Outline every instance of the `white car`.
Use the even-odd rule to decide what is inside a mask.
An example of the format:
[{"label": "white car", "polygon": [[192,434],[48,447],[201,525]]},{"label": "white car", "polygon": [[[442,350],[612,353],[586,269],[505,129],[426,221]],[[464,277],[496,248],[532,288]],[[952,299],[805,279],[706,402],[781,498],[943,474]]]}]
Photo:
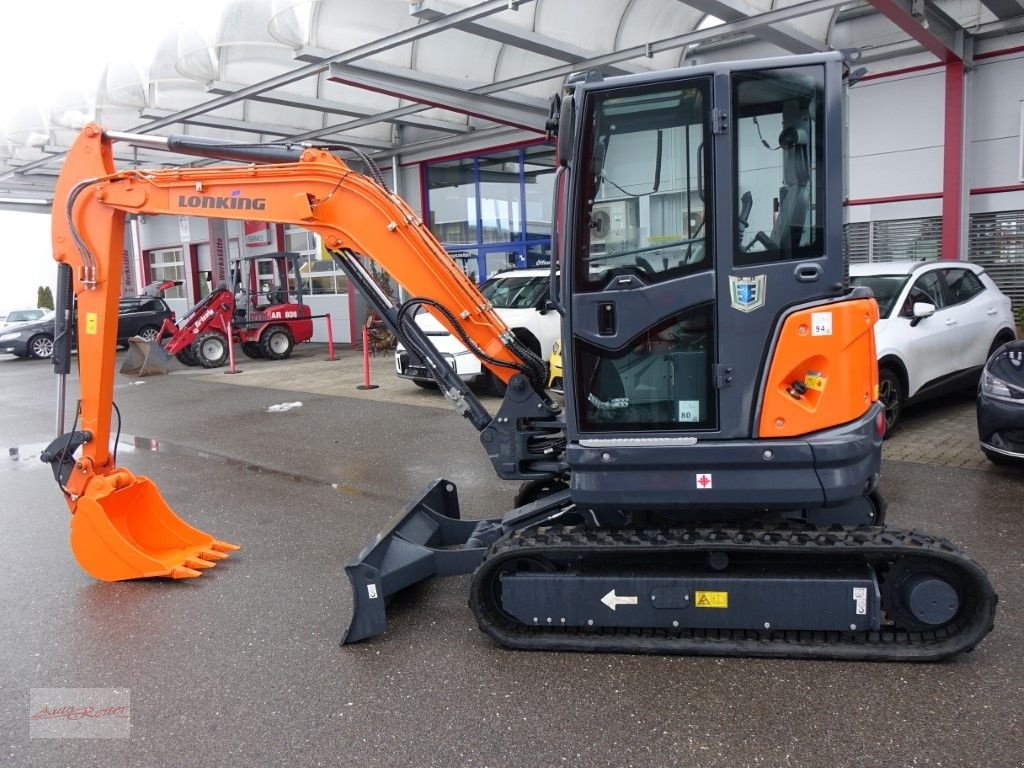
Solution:
[{"label": "white car", "polygon": [[0,328],[5,328],[23,323],[32,322],[45,319],[49,316],[54,315],[53,310],[39,308],[11,310],[4,319],[0,321]]},{"label": "white car", "polygon": [[906,404],[957,389],[976,385],[985,362],[995,349],[1017,336],[1010,302],[980,266],[964,261],[943,260],[939,261],[900,261],[850,265],[851,284],[870,288],[879,304],[880,320],[874,329],[879,365],[879,397],[884,405],[887,434],[895,427]]},{"label": "white car", "polygon": [[[560,336],[560,316],[554,311],[547,308],[549,277],[548,269],[510,270],[494,276],[481,286],[481,291],[507,325],[542,359],[546,360]],[[420,311],[414,319],[464,382],[485,386],[489,394],[501,396],[504,392],[504,383],[488,371],[457,337],[452,336],[428,311]],[[394,355],[397,375],[411,380],[421,387],[433,387],[436,383],[426,367],[399,344]]]}]

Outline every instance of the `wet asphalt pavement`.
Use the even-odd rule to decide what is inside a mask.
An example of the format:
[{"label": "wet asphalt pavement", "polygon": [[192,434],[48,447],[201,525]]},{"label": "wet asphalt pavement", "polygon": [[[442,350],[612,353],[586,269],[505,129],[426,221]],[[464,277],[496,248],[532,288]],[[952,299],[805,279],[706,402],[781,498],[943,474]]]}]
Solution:
[{"label": "wet asphalt pavement", "polygon": [[[120,376],[115,396],[124,418],[119,463],[154,480],[172,507],[191,524],[245,547],[198,580],[97,583],[78,569],[67,544],[67,507],[37,451],[52,437],[55,383],[47,364],[0,355],[0,605],[5,620],[0,642],[1,764],[15,766],[378,766],[1019,766],[1024,765],[1024,609],[1024,471],[952,468],[908,461],[885,461],[883,479],[891,523],[950,537],[986,567],[1000,595],[995,631],[972,653],[945,664],[919,665],[536,653],[504,651],[479,631],[467,606],[468,576],[432,581],[393,601],[385,636],[340,649],[352,605],[342,565],[432,479],[443,475],[457,484],[464,517],[501,515],[517,486],[495,479],[472,428],[455,414],[403,403],[234,386],[184,372],[135,384]],[[30,688],[130,688],[131,725],[128,739],[30,739]],[[267,406],[294,400],[304,405],[283,413],[267,413]]]}]

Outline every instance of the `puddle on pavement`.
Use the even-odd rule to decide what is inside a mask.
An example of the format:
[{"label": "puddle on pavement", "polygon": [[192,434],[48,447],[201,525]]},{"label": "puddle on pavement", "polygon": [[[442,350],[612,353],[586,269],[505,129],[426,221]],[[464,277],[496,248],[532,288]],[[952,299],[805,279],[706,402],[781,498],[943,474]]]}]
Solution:
[{"label": "puddle on pavement", "polygon": [[[149,437],[121,435],[118,443],[117,452],[121,455],[147,452],[192,457],[218,461],[226,466],[239,469],[252,474],[261,474],[288,479],[294,482],[307,482],[322,485],[328,485],[339,494],[365,498],[389,498],[384,494],[379,494],[344,481],[332,482],[306,475],[274,469],[223,455]],[[50,466],[40,461],[40,455],[49,443],[26,443],[8,447],[8,461],[0,464],[0,471],[28,471],[49,470]]]},{"label": "puddle on pavement", "polygon": [[[149,452],[216,460],[227,466],[238,468],[250,473],[271,475],[299,482],[334,485],[323,480],[299,474],[274,469],[223,455],[149,437],[121,435],[116,448],[118,455]],[[50,466],[40,461],[40,455],[49,443],[26,443],[8,447],[8,461],[3,465],[3,469],[22,471],[43,469],[48,470]]]}]

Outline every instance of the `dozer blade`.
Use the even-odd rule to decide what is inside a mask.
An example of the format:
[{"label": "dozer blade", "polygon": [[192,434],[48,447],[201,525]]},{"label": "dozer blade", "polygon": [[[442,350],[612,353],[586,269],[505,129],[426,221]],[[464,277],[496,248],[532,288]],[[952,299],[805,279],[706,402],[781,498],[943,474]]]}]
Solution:
[{"label": "dozer blade", "polygon": [[385,601],[400,590],[432,577],[472,573],[482,560],[490,543],[497,539],[503,529],[500,520],[460,520],[456,486],[441,478],[433,482],[422,495],[392,520],[346,568],[353,592],[353,615],[342,644],[354,643],[383,633],[386,626]]},{"label": "dozer blade", "polygon": [[219,540],[187,524],[172,511],[152,481],[119,468],[113,474],[95,477],[77,501],[71,523],[71,548],[80,566],[93,577],[107,582],[150,577],[194,578],[240,547]]},{"label": "dozer blade", "polygon": [[158,342],[150,341],[137,336],[128,339],[128,349],[119,372],[126,375],[138,376],[161,375],[167,373],[167,365],[171,356],[162,348]]}]

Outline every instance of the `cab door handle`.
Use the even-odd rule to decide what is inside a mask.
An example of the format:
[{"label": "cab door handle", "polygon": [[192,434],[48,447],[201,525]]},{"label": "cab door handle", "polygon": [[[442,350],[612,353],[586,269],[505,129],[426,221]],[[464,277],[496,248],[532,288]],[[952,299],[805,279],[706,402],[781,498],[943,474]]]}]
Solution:
[{"label": "cab door handle", "polygon": [[597,329],[599,335],[604,336],[614,336],[616,333],[616,315],[614,303],[608,302],[601,302],[598,306]]}]

